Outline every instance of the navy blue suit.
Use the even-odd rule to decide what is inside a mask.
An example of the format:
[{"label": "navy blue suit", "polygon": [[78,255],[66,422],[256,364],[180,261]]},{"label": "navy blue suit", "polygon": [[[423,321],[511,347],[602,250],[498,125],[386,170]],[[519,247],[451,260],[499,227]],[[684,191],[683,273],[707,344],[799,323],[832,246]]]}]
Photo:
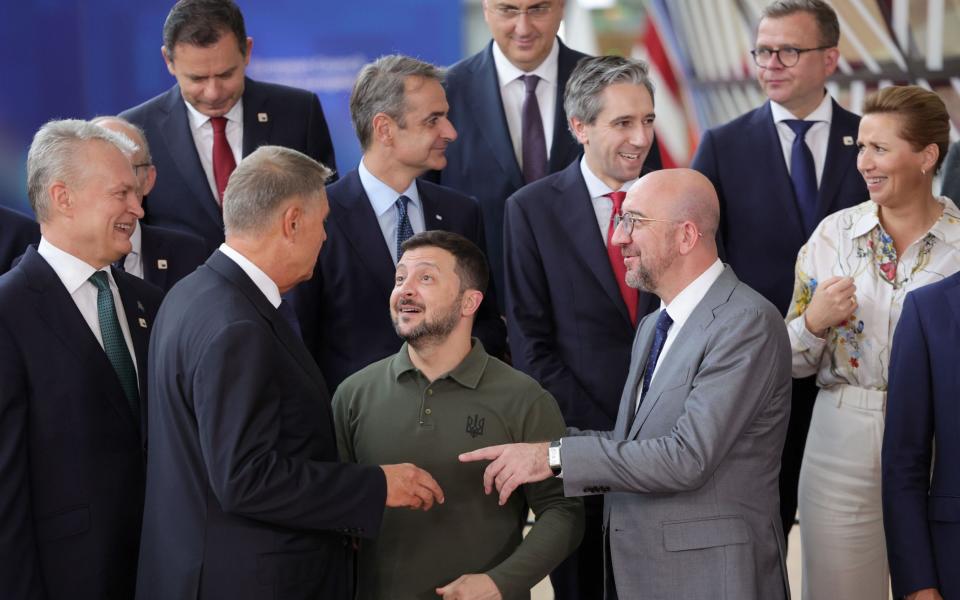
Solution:
[{"label": "navy blue suit", "polygon": [[177,600],[196,599],[272,600],[343,599],[350,598],[352,546],[349,535],[372,537],[378,532],[385,505],[387,483],[380,467],[340,463],[326,383],[312,358],[286,321],[238,265],[219,251],[169,292],[158,315],[151,346],[149,387],[156,400],[149,408],[150,449],[137,592],[137,599]]},{"label": "navy blue suit", "polygon": [[16,211],[0,206],[0,276],[13,266],[14,259],[22,255],[28,245],[38,243],[40,238],[40,231],[39,226],[35,221]]},{"label": "navy blue suit", "polygon": [[[704,134],[691,165],[711,180],[719,196],[721,216],[718,240],[723,257],[741,280],[773,303],[782,314],[786,313],[791,300],[797,254],[812,232],[804,229],[771,109],[770,102]],[[834,101],[827,151],[817,202],[816,223],[829,214],[865,201],[868,195],[864,181],[856,168],[859,117],[845,110]],[[817,389],[814,377],[794,379],[792,409],[782,457],[780,477],[781,514],[785,538],[794,522],[797,505],[797,486],[802,457]]]},{"label": "navy blue suit", "polygon": [[[332,392],[345,378],[366,366],[399,351],[402,341],[395,332],[389,312],[389,298],[394,286],[395,268],[375,214],[361,183],[358,171],[354,170],[326,189],[331,210],[327,222],[328,238],[320,252],[313,279],[296,287],[291,296],[297,311],[305,341],[316,359]],[[440,229],[460,234],[484,248],[483,222],[476,201],[455,191],[417,179],[426,230]],[[491,355],[502,356],[506,348],[506,329],[496,307],[495,294],[491,284],[477,314],[473,331]]]},{"label": "navy blue suit", "polygon": [[881,459],[884,526],[894,597],[899,597],[924,588],[936,587],[945,599],[960,598],[960,481],[960,374],[955,363],[960,344],[960,273],[918,289],[907,295],[893,341],[889,371],[886,422]]},{"label": "navy blue suit", "polygon": [[[115,371],[57,274],[32,246],[17,266],[0,278],[0,471],[3,475],[0,498],[0,596],[12,599],[127,600],[133,597],[143,502],[145,461],[144,424],[135,420]],[[130,275],[114,269],[135,352],[140,384],[140,414],[145,416],[148,338],[162,293],[158,289]]]},{"label": "navy blue suit", "polygon": [[[616,421],[622,389],[627,378],[635,329],[619,289],[597,222],[591,199],[581,172],[579,160],[573,160],[567,168],[521,188],[507,200],[504,223],[507,324],[513,366],[533,377],[557,399],[567,425],[588,430],[611,431]],[[581,546],[550,575],[558,598],[590,598],[603,588],[602,495],[585,498],[586,528]],[[642,317],[660,304],[653,294],[640,293],[638,301],[638,317]]]},{"label": "navy blue suit", "polygon": [[[219,203],[212,192],[193,141],[188,114],[178,84],[166,92],[136,107],[124,111],[120,116],[144,128],[159,175],[155,186],[144,202],[145,223],[193,233],[205,239],[211,252],[224,241],[224,227]],[[335,170],[334,153],[325,118],[317,96],[312,92],[274,84],[259,82],[246,78],[243,96],[243,146],[241,155],[245,157],[262,145],[278,145],[298,150]]]},{"label": "navy blue suit", "polygon": [[195,235],[165,228],[145,225],[141,223],[141,256],[145,280],[166,292],[176,283],[206,261],[210,253],[204,240]]},{"label": "navy blue suit", "polygon": [[[439,175],[439,183],[477,198],[482,211],[486,232],[486,244],[497,290],[504,290],[503,264],[503,224],[506,199],[524,185],[523,175],[515,154],[505,116],[492,50],[492,40],[484,50],[457,63],[448,70],[445,83],[450,119],[458,131],[458,139],[446,149],[447,166]],[[570,132],[563,102],[567,82],[577,62],[588,55],[569,49],[557,38],[559,46],[556,105],[552,143],[549,155],[549,172],[554,173],[564,168],[577,158],[581,148]],[[653,170],[662,166],[658,148],[655,142],[645,163]],[[504,300],[501,294],[501,310],[504,310]]]}]

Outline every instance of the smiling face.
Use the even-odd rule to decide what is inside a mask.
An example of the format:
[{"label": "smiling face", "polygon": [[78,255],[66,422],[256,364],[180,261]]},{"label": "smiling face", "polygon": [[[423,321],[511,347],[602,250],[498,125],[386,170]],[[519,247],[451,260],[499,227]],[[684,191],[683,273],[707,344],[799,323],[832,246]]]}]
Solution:
[{"label": "smiling face", "polygon": [[243,95],[245,68],[249,63],[252,46],[252,38],[245,39],[246,53],[241,52],[235,34],[226,30],[214,44],[204,47],[186,43],[177,43],[172,54],[165,48],[161,49],[169,72],[177,79],[183,98],[199,112],[210,117],[224,116]]},{"label": "smiling face", "polygon": [[891,207],[920,195],[929,195],[931,174],[937,155],[931,148],[932,144],[925,149],[915,150],[911,144],[899,135],[902,125],[900,116],[888,113],[871,113],[861,119],[858,136],[859,153],[856,166],[864,178],[871,200],[883,207]]},{"label": "smiling face", "polygon": [[[498,47],[512,64],[522,71],[529,72],[537,68],[546,58],[550,52],[558,32],[564,11],[564,0],[484,0],[483,4],[484,18]],[[548,9],[539,14],[519,14],[515,16],[507,15],[511,9],[526,11],[531,8]]]},{"label": "smiling face", "polygon": [[573,132],[584,148],[584,153],[590,170],[613,190],[618,190],[624,183],[637,178],[649,151],[653,139],[654,107],[652,98],[645,86],[626,83],[612,84],[603,90],[601,97],[603,107],[593,124],[587,124],[575,118],[571,118]]},{"label": "smiling face", "polygon": [[462,312],[464,295],[459,277],[456,272],[456,260],[452,253],[439,248],[427,246],[415,248],[405,252],[398,263],[395,278],[395,285],[390,298],[391,315],[397,334],[415,348],[429,342],[442,342],[451,334],[464,317]]},{"label": "smiling face", "polygon": [[410,76],[405,80],[404,127],[395,127],[392,141],[394,157],[401,167],[417,176],[429,170],[442,170],[446,165],[445,152],[447,145],[457,139],[457,132],[447,117],[448,105],[443,88],[439,81],[415,76]]},{"label": "smiling face", "polygon": [[626,268],[625,282],[631,287],[658,295],[662,294],[662,279],[678,257],[677,223],[671,221],[673,215],[656,199],[662,194],[651,188],[645,177],[630,189],[621,208],[623,213],[659,221],[636,221],[632,233],[627,235],[622,224],[616,229],[611,241],[620,246]]},{"label": "smiling face", "polygon": [[[773,57],[766,67],[757,67],[757,79],[768,98],[782,105],[798,118],[804,118],[816,109],[823,97],[825,81],[836,69],[839,53],[836,47],[801,53],[797,64],[791,67],[784,67],[778,57]],[[756,47],[778,49],[788,46],[800,49],[816,48],[822,45],[820,34],[815,17],[807,12],[798,12],[783,17],[762,19],[758,29]]]}]

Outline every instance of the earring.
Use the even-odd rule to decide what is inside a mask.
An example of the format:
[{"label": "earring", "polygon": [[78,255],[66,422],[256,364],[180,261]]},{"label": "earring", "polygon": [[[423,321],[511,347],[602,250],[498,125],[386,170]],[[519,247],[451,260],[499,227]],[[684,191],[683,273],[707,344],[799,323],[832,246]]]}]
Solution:
[{"label": "earring", "polygon": [[926,174],[926,170],[925,168],[921,168],[921,174],[924,175]]}]

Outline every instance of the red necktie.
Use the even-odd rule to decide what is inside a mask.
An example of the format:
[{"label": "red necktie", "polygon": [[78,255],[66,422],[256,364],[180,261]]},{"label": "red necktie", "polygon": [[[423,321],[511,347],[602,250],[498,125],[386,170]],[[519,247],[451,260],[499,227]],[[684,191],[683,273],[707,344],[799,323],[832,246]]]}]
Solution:
[{"label": "red necktie", "polygon": [[613,200],[613,207],[607,233],[606,243],[608,256],[623,299],[626,305],[632,324],[636,327],[637,319],[638,290],[627,285],[625,279],[626,269],[620,247],[612,242],[612,238],[615,228],[614,217],[620,214],[622,205],[626,195],[624,191],[615,191],[605,195]]},{"label": "red necktie", "polygon": [[223,117],[211,117],[210,121],[214,131],[213,150],[213,167],[214,177],[218,193],[218,199],[222,207],[224,192],[230,175],[236,167],[235,159],[226,136],[226,129],[227,119]]}]

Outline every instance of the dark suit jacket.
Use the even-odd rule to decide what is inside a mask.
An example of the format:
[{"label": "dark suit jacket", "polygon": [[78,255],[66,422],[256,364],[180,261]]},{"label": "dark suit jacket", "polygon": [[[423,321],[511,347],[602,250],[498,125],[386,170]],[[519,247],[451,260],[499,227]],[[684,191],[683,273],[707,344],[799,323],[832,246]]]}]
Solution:
[{"label": "dark suit jacket", "polygon": [[24,253],[28,245],[39,242],[40,236],[39,226],[35,221],[16,211],[0,206],[0,276],[13,266],[13,261]]},{"label": "dark suit jacket", "polygon": [[[206,240],[211,252],[224,240],[223,222],[220,207],[210,188],[192,137],[187,110],[177,84],[166,92],[136,107],[124,111],[121,116],[145,129],[153,160],[159,174],[154,188],[144,202],[145,223],[167,227],[198,235]],[[247,78],[243,95],[243,141],[242,156],[246,156],[262,145],[280,145],[300,151],[335,169],[334,153],[326,122],[317,95],[307,91],[279,85],[254,81]],[[263,122],[260,115],[267,115]]]},{"label": "dark suit jacket", "polygon": [[[568,425],[582,429],[611,430],[616,420],[623,385],[629,370],[631,347],[635,331],[607,255],[605,243],[598,230],[595,213],[580,168],[579,160],[575,160],[565,169],[522,188],[507,200],[504,228],[507,296],[507,323],[513,366],[534,377],[556,398]],[[640,293],[638,309],[640,317],[655,309],[660,301],[652,294]]]},{"label": "dark suit jacket", "polygon": [[960,142],[954,142],[950,146],[947,154],[942,165],[942,185],[941,194],[950,198],[956,203],[960,202]]},{"label": "dark suit jacket", "polygon": [[[438,182],[477,198],[482,211],[491,266],[497,289],[504,290],[503,264],[503,220],[506,199],[524,185],[522,173],[514,151],[505,117],[493,55],[491,41],[484,50],[455,64],[448,70],[445,83],[450,119],[458,131],[458,139],[446,149],[447,166],[439,175]],[[569,130],[563,103],[566,84],[576,63],[587,55],[568,48],[559,39],[558,78],[554,127],[549,163],[549,173],[560,171],[577,158],[581,148]],[[654,143],[646,162],[651,169],[658,169],[662,166],[658,148]],[[501,310],[505,309],[501,297]]]},{"label": "dark suit jacket", "polygon": [[960,275],[954,275],[942,281],[920,288],[907,295],[893,341],[890,363],[886,422],[882,453],[882,479],[884,524],[894,597],[930,587],[938,588],[944,598],[960,597],[960,476],[960,438],[957,434],[960,423],[960,378],[956,365],[957,350],[960,346]]},{"label": "dark suit jacket", "polygon": [[[143,500],[145,460],[142,423],[135,422],[114,369],[59,278],[46,261],[31,246],[16,267],[0,278],[0,471],[3,475],[0,487],[0,596],[13,599],[126,600],[133,597]],[[145,415],[148,338],[162,293],[157,289],[130,275],[114,270],[133,342],[140,381],[141,415]]]},{"label": "dark suit jacket", "polygon": [[141,224],[141,254],[145,280],[166,292],[176,283],[206,261],[210,253],[204,240],[195,235],[165,228]]},{"label": "dark suit jacket", "polygon": [[237,264],[218,251],[170,291],[161,308],[151,342],[149,386],[157,401],[149,407],[150,450],[137,593],[137,599],[340,599],[349,597],[351,544],[347,534],[372,537],[379,529],[386,498],[385,478],[380,467],[340,464],[326,383],[308,352],[284,319]]},{"label": "dark suit jacket", "polygon": [[[792,296],[795,264],[799,250],[812,232],[804,229],[768,101],[761,107],[705,133],[691,166],[711,179],[720,198],[721,221],[718,239],[725,253],[725,259],[735,270],[740,280],[759,292],[785,314]],[[856,168],[859,117],[834,102],[827,152],[818,196],[817,223],[826,215],[862,202],[868,198],[864,181]]]},{"label": "dark suit jacket", "polygon": [[[354,170],[326,189],[331,208],[327,223],[328,238],[321,250],[313,278],[297,287],[291,297],[297,311],[305,341],[316,359],[332,392],[342,380],[371,363],[398,352],[402,344],[394,329],[389,311],[389,298],[394,286],[395,267],[376,217],[361,183],[358,171]],[[419,179],[417,183],[427,230],[440,229],[460,234],[484,248],[483,222],[476,202],[460,193]],[[506,329],[496,307],[495,292],[491,286],[478,312],[473,331],[490,355],[503,357],[506,347]]]}]

